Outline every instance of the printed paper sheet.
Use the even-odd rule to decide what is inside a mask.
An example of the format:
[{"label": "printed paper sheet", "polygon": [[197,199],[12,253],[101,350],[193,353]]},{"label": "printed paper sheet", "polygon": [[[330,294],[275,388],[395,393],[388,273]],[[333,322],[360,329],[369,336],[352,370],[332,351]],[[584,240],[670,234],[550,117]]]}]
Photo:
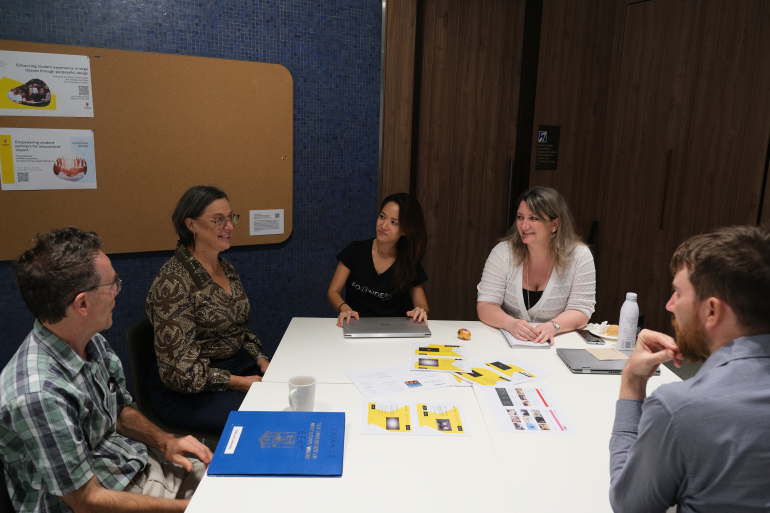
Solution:
[{"label": "printed paper sheet", "polygon": [[445,436],[468,436],[463,420],[465,416],[461,403],[405,403],[388,401],[365,402],[362,411],[362,434]]}]

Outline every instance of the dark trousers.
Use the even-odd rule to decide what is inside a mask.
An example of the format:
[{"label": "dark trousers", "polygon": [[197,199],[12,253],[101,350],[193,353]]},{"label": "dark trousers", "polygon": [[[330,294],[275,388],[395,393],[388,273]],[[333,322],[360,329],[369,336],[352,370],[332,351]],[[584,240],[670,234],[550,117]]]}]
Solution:
[{"label": "dark trousers", "polygon": [[[245,396],[243,393],[230,390],[221,392],[211,391],[203,391],[196,393],[181,393],[170,389],[161,381],[156,360],[153,360],[153,367],[150,372],[148,383],[151,405],[162,421],[172,427],[220,434],[223,430],[230,412],[238,410]],[[226,370],[236,376],[262,375],[260,370],[247,351],[241,349],[227,359],[210,359],[210,367]]]}]

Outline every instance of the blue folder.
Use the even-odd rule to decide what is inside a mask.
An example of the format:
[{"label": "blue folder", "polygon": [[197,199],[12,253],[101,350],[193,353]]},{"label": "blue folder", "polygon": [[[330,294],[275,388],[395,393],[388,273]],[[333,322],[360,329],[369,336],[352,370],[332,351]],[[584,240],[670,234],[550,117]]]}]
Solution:
[{"label": "blue folder", "polygon": [[223,433],[208,469],[209,476],[342,476],[345,426],[345,412],[298,412],[232,411],[229,416]]}]

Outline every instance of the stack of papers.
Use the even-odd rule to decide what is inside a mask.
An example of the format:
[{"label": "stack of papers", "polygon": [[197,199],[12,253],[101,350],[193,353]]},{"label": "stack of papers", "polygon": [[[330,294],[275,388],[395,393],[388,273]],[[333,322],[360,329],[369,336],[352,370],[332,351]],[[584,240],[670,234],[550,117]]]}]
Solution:
[{"label": "stack of papers", "polygon": [[471,383],[482,386],[492,386],[510,384],[518,384],[548,376],[549,373],[519,359],[508,357],[504,357],[497,360],[471,362],[471,372],[461,372],[455,373],[457,376]]}]

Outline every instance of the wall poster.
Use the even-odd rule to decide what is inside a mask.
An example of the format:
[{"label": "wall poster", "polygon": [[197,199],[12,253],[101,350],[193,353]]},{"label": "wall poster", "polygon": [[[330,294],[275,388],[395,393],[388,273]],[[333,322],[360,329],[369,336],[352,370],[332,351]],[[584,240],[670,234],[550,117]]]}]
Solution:
[{"label": "wall poster", "polygon": [[0,51],[0,115],[19,116],[80,117],[94,117],[94,111],[91,87],[91,73],[89,56],[9,51]]},{"label": "wall poster", "polygon": [[0,128],[0,184],[3,191],[97,189],[96,178],[94,142],[93,130],[36,129]]}]

